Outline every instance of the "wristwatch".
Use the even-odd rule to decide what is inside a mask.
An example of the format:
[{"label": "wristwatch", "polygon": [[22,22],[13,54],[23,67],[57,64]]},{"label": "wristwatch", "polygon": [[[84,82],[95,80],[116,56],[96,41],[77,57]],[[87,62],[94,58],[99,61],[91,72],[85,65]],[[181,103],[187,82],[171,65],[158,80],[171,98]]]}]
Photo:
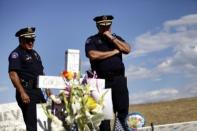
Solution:
[{"label": "wristwatch", "polygon": [[111,40],[113,41],[117,38],[115,33],[112,34],[113,38]]}]

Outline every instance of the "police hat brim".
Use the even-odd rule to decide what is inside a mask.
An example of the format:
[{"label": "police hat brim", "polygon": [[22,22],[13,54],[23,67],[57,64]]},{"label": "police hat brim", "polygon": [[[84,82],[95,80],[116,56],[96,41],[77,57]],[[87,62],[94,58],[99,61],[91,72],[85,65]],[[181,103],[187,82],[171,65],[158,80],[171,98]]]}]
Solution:
[{"label": "police hat brim", "polygon": [[96,23],[97,25],[104,26],[110,26],[112,24],[113,16],[111,15],[101,15],[103,16],[98,16],[93,19]]},{"label": "police hat brim", "polygon": [[104,21],[102,22],[96,23],[97,25],[102,26],[110,26],[112,23],[112,21]]},{"label": "police hat brim", "polygon": [[15,36],[17,37],[30,38],[35,38],[36,37],[35,32],[35,27],[26,27],[28,28],[23,28],[16,32]]}]

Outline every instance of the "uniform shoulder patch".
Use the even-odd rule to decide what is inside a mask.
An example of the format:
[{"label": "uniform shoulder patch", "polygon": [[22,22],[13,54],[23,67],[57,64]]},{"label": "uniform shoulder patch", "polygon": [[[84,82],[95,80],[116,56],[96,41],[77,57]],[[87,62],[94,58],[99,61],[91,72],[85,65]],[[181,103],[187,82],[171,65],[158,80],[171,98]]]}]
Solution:
[{"label": "uniform shoulder patch", "polygon": [[17,52],[13,52],[11,55],[11,58],[15,59],[19,57],[19,54]]}]

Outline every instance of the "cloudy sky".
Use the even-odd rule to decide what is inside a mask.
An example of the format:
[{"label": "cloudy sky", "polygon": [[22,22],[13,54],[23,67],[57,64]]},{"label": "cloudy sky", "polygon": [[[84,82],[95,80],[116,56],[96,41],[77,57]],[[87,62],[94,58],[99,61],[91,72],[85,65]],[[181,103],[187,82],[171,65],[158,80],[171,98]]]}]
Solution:
[{"label": "cloudy sky", "polygon": [[113,32],[121,36],[129,43],[132,48],[132,52],[128,55],[124,55],[124,61],[126,68],[126,72],[128,79],[128,85],[130,96],[130,103],[141,103],[168,100],[188,97],[197,96],[197,20],[197,0],[149,0],[135,0],[115,1],[111,0],[107,1],[103,0],[97,1],[85,0],[81,2],[75,0],[69,1],[62,0],[51,2],[44,0],[41,1],[37,0],[31,1],[20,0],[16,1],[8,0],[0,0],[0,45],[1,43],[0,54],[1,65],[0,72],[0,103],[15,102],[15,91],[9,79],[7,71],[8,69],[8,55],[18,44],[18,40],[14,37],[15,32],[21,28],[29,26],[35,26],[37,35],[35,44],[35,48],[41,56],[45,69],[46,75],[57,75],[64,69],[65,61],[65,51],[68,49],[79,49],[81,56],[81,72],[83,73],[90,68],[88,59],[85,57],[84,46],[86,38],[98,32],[92,19],[97,15],[110,14],[115,17],[112,27]]},{"label": "cloudy sky", "polygon": [[[197,67],[197,37],[196,39],[197,31],[197,14],[189,14],[180,17],[176,19],[168,20],[164,21],[160,27],[157,31],[148,31],[140,35],[135,38],[135,49],[131,55],[132,58],[137,61],[137,63],[128,65],[127,74],[129,79],[134,82],[129,82],[132,86],[132,83],[137,83],[138,87],[134,88],[134,90],[139,93],[131,94],[131,101],[132,99],[136,102],[162,100],[193,96],[197,96]],[[140,87],[146,88],[144,92],[140,90]]]}]

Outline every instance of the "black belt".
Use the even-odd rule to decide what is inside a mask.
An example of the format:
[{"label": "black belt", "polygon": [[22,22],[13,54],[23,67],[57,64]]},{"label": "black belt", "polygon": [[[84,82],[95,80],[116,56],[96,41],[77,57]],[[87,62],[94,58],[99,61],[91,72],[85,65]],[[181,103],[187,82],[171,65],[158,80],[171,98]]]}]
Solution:
[{"label": "black belt", "polygon": [[36,88],[37,84],[37,81],[35,80],[27,80],[21,79],[21,82],[24,87],[30,89]]},{"label": "black belt", "polygon": [[104,72],[106,73],[102,72],[104,73],[98,73],[98,77],[101,78],[103,78],[109,80],[113,80],[114,77],[119,76],[124,76],[125,75],[123,71],[116,71],[112,72]]}]

